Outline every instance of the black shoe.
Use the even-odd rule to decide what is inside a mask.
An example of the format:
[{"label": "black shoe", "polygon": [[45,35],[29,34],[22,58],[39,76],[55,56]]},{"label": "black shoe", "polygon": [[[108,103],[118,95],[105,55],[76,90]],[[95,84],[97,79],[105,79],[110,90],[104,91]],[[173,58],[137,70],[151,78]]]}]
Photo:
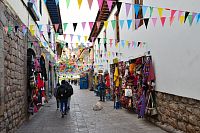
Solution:
[{"label": "black shoe", "polygon": [[64,118],[64,115],[63,112],[61,117]]},{"label": "black shoe", "polygon": [[65,115],[67,115],[66,111],[64,114]]}]

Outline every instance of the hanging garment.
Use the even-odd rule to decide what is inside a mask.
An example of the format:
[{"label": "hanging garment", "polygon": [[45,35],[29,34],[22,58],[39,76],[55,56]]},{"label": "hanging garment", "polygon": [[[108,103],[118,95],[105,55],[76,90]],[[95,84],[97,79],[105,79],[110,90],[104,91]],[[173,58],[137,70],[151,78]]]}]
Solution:
[{"label": "hanging garment", "polygon": [[134,73],[136,65],[133,63],[129,65],[129,71],[132,75]]},{"label": "hanging garment", "polygon": [[119,74],[118,69],[119,68],[115,67],[114,78],[115,86],[118,87],[119,87]]},{"label": "hanging garment", "polygon": [[150,64],[149,72],[148,81],[156,80],[155,79],[155,75],[154,68],[152,62]]},{"label": "hanging garment", "polygon": [[44,83],[42,79],[41,78],[40,74],[38,72],[37,79],[37,86],[39,90],[40,88],[44,87]]},{"label": "hanging garment", "polygon": [[143,118],[145,114],[146,107],[146,103],[145,94],[143,90],[143,93],[140,97],[138,104],[138,117]]},{"label": "hanging garment", "polygon": [[106,83],[106,87],[109,88],[110,88],[110,77],[108,73],[106,77],[105,76]]}]

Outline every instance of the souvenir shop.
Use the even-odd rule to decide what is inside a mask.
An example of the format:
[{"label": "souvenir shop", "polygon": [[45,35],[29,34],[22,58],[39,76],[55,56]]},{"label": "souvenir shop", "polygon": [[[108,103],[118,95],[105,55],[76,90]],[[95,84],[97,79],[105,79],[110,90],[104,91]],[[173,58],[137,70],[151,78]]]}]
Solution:
[{"label": "souvenir shop", "polygon": [[157,111],[155,105],[154,91],[155,83],[155,76],[152,61],[152,57],[148,55],[149,56],[144,56],[127,61],[123,62],[114,61],[114,62],[115,63],[110,65],[111,80],[112,84],[111,86],[113,91],[112,95],[114,103],[114,108],[117,109],[123,108],[122,107],[135,112],[138,114],[138,118],[142,118],[146,115],[156,115]]},{"label": "souvenir shop", "polygon": [[43,56],[39,57],[41,58],[36,58],[35,55],[34,51],[30,49],[28,49],[27,68],[27,78],[28,80],[27,85],[27,89],[28,107],[28,112],[31,114],[38,112],[38,111],[42,105],[46,102],[45,81],[47,81],[47,76],[45,64],[45,60]]}]

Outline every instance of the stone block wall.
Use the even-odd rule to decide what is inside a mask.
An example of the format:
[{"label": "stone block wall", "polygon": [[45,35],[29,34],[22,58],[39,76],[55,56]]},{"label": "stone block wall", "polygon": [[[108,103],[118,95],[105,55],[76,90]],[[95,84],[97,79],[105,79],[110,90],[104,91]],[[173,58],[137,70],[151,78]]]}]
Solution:
[{"label": "stone block wall", "polygon": [[198,100],[178,96],[160,92],[156,92],[156,101],[158,112],[158,116],[154,118],[156,119],[154,120],[161,122],[162,124],[166,124],[171,126],[176,129],[189,133],[200,133],[200,101]]},{"label": "stone block wall", "polygon": [[0,34],[1,39],[0,44],[3,47],[0,47],[0,54],[4,58],[0,58],[1,60],[0,65],[2,71],[3,69],[3,75],[0,75],[1,81],[3,87],[0,88],[1,90],[1,99],[0,126],[0,131],[1,133],[8,132],[13,132],[26,120],[27,116],[27,103],[26,92],[27,94],[26,88],[27,80],[26,76],[27,70],[27,37],[23,35],[23,34],[20,30],[17,32],[13,31],[10,33],[6,34],[3,28],[5,26],[13,26],[17,24],[20,25],[22,24],[16,14],[12,11],[11,11],[4,1],[0,1]]}]

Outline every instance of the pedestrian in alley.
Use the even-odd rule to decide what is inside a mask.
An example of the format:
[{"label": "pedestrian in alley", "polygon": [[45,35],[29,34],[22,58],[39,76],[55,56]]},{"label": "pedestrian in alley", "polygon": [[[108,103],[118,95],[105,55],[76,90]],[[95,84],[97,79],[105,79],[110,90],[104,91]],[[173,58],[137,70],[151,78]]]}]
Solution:
[{"label": "pedestrian in alley", "polygon": [[68,83],[70,82],[66,82],[67,87],[68,91],[68,101],[67,106],[68,104],[67,109],[68,110],[70,110],[70,107],[71,97],[73,94],[73,87]]},{"label": "pedestrian in alley", "polygon": [[105,101],[105,90],[106,86],[102,78],[101,77],[100,82],[98,85],[98,89],[100,94],[100,101],[106,102]]},{"label": "pedestrian in alley", "polygon": [[57,84],[54,90],[54,97],[56,98],[57,108],[58,111],[60,103],[58,96],[58,92],[57,94],[58,90],[59,86],[60,88],[60,83],[57,83]]},{"label": "pedestrian in alley", "polygon": [[68,114],[67,113],[67,111],[66,113],[67,109],[68,95],[68,89],[66,83],[66,81],[64,80],[61,81],[61,85],[58,89],[57,92],[58,98],[60,101],[61,107],[61,111],[62,117],[63,119],[64,115]]}]

